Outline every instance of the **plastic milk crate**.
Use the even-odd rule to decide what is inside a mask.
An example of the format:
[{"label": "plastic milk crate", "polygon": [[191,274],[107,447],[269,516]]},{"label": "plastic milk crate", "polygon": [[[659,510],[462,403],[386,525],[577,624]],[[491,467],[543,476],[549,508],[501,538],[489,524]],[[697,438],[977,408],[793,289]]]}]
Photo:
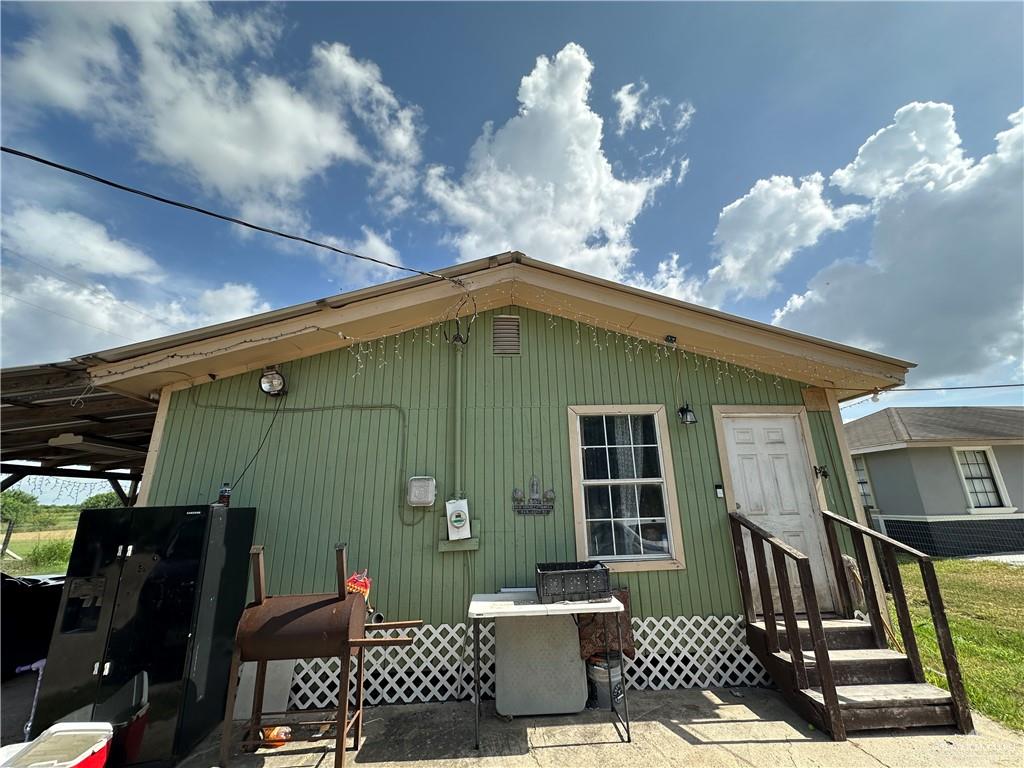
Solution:
[{"label": "plastic milk crate", "polygon": [[536,569],[536,588],[539,600],[543,604],[567,601],[577,601],[607,598],[611,594],[608,567],[599,562],[567,562],[563,563],[538,563]]}]

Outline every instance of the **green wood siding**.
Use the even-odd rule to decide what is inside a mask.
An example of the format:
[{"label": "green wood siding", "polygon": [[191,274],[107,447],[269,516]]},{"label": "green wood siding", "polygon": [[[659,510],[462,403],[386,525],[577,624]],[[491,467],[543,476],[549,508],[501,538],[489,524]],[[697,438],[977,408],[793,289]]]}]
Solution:
[{"label": "green wood siding", "polygon": [[[649,344],[637,353],[634,340],[514,307],[479,315],[463,355],[464,486],[482,544],[477,552],[438,553],[437,544],[443,500],[453,493],[452,398],[455,354],[434,326],[363,345],[363,352],[340,350],[282,364],[289,392],[278,401],[259,392],[257,371],[173,393],[148,503],[155,505],[214,501],[220,482],[234,480],[270,428],[266,445],[235,490],[231,503],[258,508],[256,541],[266,545],[269,588],[275,594],[334,590],[333,543],[349,542],[351,567],[367,567],[374,578],[373,602],[391,618],[421,617],[432,624],[463,622],[469,594],[532,584],[535,562],[575,560],[567,407],[576,404],[664,404],[670,414],[669,431],[683,530],[686,570],[618,575],[614,580],[632,588],[635,615],[661,616],[737,614],[740,608],[724,503],[713,491],[721,476],[711,405],[718,404],[802,405],[801,384],[741,370],[713,359],[687,354],[685,360],[655,354]],[[846,480],[829,413],[809,413],[818,461],[832,471],[826,490],[831,508],[851,516]],[[556,493],[555,510],[550,516],[518,516],[511,511],[511,490],[526,487],[533,473]],[[496,358],[491,351],[491,321],[502,312],[522,317],[522,355]],[[420,473],[438,478],[438,503],[425,511],[404,505],[406,478]],[[684,401],[692,404],[700,423],[683,428],[672,415]]]}]

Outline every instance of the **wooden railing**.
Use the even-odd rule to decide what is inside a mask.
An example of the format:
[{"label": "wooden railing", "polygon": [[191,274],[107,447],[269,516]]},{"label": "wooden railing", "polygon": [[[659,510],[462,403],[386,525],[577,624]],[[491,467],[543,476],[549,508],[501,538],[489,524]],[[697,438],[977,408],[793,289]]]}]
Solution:
[{"label": "wooden railing", "polygon": [[780,606],[786,631],[785,651],[790,654],[796,686],[801,690],[810,687],[805,666],[801,639],[787,560],[795,564],[814,655],[819,685],[823,698],[827,725],[834,739],[843,741],[846,737],[812,575],[809,557],[787,544],[739,513],[730,512],[730,523],[745,618],[749,626],[757,619],[742,529],[747,529],[751,542],[768,655],[781,651],[776,618],[776,608],[766,560],[766,545],[771,554]]},{"label": "wooden railing", "polygon": [[888,648],[882,616],[883,607],[879,602],[867,554],[867,544],[869,539],[879,544],[890,587],[905,652],[910,664],[914,682],[924,682],[925,678],[918,645],[896,556],[897,551],[917,560],[929,606],[958,729],[965,734],[973,729],[971,714],[934,566],[929,556],[878,532],[828,511],[823,511],[822,515],[832,564],[835,571],[842,611],[848,617],[853,617],[853,608],[836,529],[836,524],[845,526],[850,533],[863,587],[867,610],[878,648]]}]

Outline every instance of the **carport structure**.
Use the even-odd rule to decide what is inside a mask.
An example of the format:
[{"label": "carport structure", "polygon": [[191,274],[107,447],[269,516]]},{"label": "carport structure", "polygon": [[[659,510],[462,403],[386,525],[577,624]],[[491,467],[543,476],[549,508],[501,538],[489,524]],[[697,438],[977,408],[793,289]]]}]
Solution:
[{"label": "carport structure", "polygon": [[[107,480],[126,506],[135,503],[157,410],[157,403],[140,396],[117,393],[96,388],[91,382],[84,364],[73,361],[9,368],[0,372],[0,472],[6,475],[0,486],[4,491],[28,475]],[[128,481],[131,487],[126,491],[119,481]]]}]

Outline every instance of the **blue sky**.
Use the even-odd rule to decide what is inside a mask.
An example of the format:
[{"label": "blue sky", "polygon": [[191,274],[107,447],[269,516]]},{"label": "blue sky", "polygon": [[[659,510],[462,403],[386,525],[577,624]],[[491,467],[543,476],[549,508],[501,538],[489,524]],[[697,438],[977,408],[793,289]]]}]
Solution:
[{"label": "blue sky", "polygon": [[[433,268],[515,247],[539,258],[743,315],[918,361],[912,385],[1020,382],[1024,287],[1021,203],[1024,5],[1007,4],[504,4],[72,5],[3,3],[3,142],[139,186],[420,268]],[[49,361],[306,300],[400,275],[357,265],[124,195],[3,156],[3,366]],[[849,418],[886,405],[1021,403],[1021,390],[890,395],[843,412]]]}]

